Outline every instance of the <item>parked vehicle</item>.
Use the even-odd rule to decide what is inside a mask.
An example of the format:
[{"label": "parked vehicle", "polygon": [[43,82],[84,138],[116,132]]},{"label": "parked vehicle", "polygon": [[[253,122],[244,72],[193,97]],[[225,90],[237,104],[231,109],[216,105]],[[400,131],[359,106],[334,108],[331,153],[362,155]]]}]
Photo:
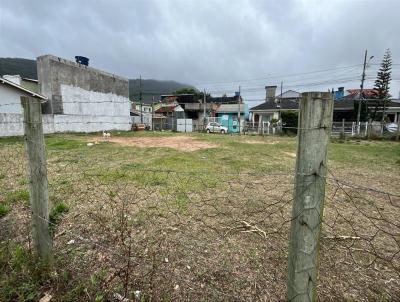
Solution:
[{"label": "parked vehicle", "polygon": [[216,133],[220,133],[224,134],[228,132],[228,128],[221,125],[221,124],[214,122],[210,122],[209,124],[208,122],[206,129],[207,133],[212,133],[210,132]]}]

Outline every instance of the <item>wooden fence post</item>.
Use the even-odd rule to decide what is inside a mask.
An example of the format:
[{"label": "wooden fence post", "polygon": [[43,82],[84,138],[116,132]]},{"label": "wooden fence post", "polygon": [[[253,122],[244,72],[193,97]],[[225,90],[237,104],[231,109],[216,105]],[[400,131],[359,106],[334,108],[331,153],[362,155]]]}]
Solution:
[{"label": "wooden fence post", "polygon": [[298,128],[298,140],[296,170],[294,190],[294,199],[290,232],[287,285],[287,301],[316,301],[316,290],[318,274],[320,237],[324,203],[327,163],[327,148],[332,127],[333,101],[331,93],[327,92],[304,92],[301,98]]},{"label": "wooden fence post", "polygon": [[341,129],[342,134],[342,138],[345,139],[345,119],[342,119],[342,131]]},{"label": "wooden fence post", "polygon": [[372,121],[371,117],[368,121],[367,126],[367,139],[369,140],[371,136],[372,126]]},{"label": "wooden fence post", "polygon": [[21,97],[21,102],[24,112],[24,125],[26,148],[28,163],[28,171],[30,183],[30,202],[32,218],[32,234],[34,247],[39,257],[46,261],[50,260],[52,252],[52,237],[49,228],[49,202],[48,193],[47,172],[45,154],[45,149],[42,120],[41,107],[40,100],[35,98]]}]

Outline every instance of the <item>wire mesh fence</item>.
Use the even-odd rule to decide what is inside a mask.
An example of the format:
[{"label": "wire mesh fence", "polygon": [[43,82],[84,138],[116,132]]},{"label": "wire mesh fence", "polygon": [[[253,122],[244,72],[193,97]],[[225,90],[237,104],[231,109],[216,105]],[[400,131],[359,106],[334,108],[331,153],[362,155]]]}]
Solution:
[{"label": "wire mesh fence", "polygon": [[[105,300],[124,301],[276,301],[285,300],[289,231],[295,172],[291,170],[277,172],[186,170],[147,169],[128,162],[118,162],[111,152],[106,156],[97,153],[85,156],[71,151],[61,143],[59,148],[47,150],[47,165],[51,208],[49,221],[54,242],[54,255],[55,271],[45,285],[63,300],[68,300],[63,294],[74,292],[73,299],[81,301],[92,301],[101,296]],[[400,300],[400,226],[398,219],[400,212],[400,194],[362,186],[336,177],[331,170],[326,177],[327,183],[320,259],[318,297],[324,301],[353,300]],[[12,254],[12,246],[17,244],[31,252],[30,212],[25,150],[22,137],[3,140],[0,145],[0,190],[2,210],[0,221],[0,236],[3,255]],[[10,267],[2,263],[4,273],[8,272]]]}]

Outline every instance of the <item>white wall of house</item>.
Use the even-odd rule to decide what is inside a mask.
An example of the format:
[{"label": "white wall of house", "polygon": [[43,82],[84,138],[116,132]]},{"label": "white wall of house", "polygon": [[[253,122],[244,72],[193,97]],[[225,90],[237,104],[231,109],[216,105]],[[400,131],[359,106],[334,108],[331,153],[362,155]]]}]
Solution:
[{"label": "white wall of house", "polygon": [[[23,114],[9,113],[0,113],[0,137],[15,136],[20,136],[24,135]],[[53,115],[43,115],[42,117],[43,127],[44,133],[54,133],[55,131],[54,123],[54,119]]]},{"label": "white wall of house", "polygon": [[273,119],[279,119],[279,112],[275,112],[265,113],[266,112],[260,113],[256,112],[252,112],[251,116],[251,120],[254,124],[255,120],[255,115],[258,115],[259,117],[258,121],[261,125],[262,122],[268,122],[272,120]]},{"label": "white wall of house", "polygon": [[23,121],[22,112],[22,107],[20,99],[21,95],[21,91],[4,84],[0,84],[0,137],[5,136],[17,136],[23,134],[23,126],[22,119]]},{"label": "white wall of house", "polygon": [[18,75],[3,75],[2,77],[5,79],[14,83],[21,86],[21,82],[22,80],[20,76]]},{"label": "white wall of house", "polygon": [[23,127],[23,119],[22,114],[14,113],[0,113],[0,137],[11,136],[18,136],[23,135],[24,132]]},{"label": "white wall of house", "polygon": [[152,106],[147,104],[142,104],[142,106],[139,105],[141,104],[136,103],[133,105],[133,109],[135,109],[135,110],[140,112],[141,106],[142,108],[142,112],[146,113],[151,112],[152,112]]},{"label": "white wall of house", "polygon": [[20,99],[21,93],[21,92],[14,88],[12,88],[6,85],[0,84],[0,113],[17,113],[21,114],[22,112],[22,108]]},{"label": "white wall of house", "polygon": [[[128,122],[125,117],[113,117],[83,116],[73,115],[54,115],[46,114],[42,116],[44,134],[53,133],[76,132],[82,132],[86,133],[93,132],[97,132],[105,130],[120,130],[127,131],[131,129],[131,123],[132,125],[131,117],[128,117]],[[0,113],[0,137],[15,136],[21,136],[24,134],[23,121],[23,115],[14,113]]]}]

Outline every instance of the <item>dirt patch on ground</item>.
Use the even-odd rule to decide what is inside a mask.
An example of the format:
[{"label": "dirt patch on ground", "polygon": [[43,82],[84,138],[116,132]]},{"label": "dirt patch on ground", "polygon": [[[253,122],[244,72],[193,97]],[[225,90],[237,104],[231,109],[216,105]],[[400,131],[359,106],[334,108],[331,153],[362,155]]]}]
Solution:
[{"label": "dirt patch on ground", "polygon": [[195,151],[200,149],[213,148],[217,147],[217,145],[205,142],[200,141],[188,136],[173,136],[169,137],[113,137],[109,138],[109,142],[117,143],[123,145],[142,147],[164,147],[173,148],[182,151]]},{"label": "dirt patch on ground", "polygon": [[296,157],[296,153],[292,152],[283,152],[284,154],[290,157],[295,158]]},{"label": "dirt patch on ground", "polygon": [[252,144],[276,144],[276,142],[274,141],[267,141],[251,140],[246,140],[244,141],[243,142],[243,143]]}]

